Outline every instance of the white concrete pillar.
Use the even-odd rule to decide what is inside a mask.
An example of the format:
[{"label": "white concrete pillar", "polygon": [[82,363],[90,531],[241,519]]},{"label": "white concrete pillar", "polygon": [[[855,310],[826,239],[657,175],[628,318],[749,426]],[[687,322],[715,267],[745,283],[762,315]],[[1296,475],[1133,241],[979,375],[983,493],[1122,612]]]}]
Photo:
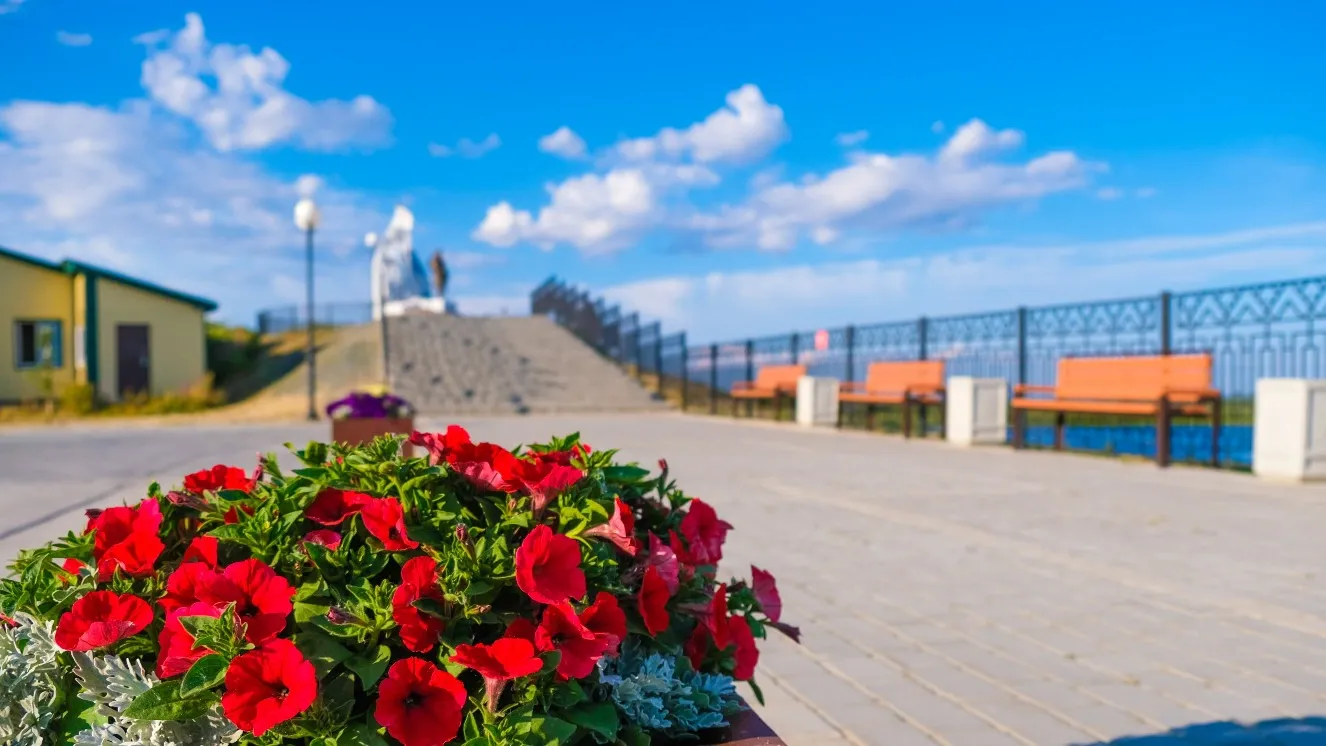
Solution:
[{"label": "white concrete pillar", "polygon": [[833,426],[837,423],[839,383],[838,379],[826,377],[803,376],[798,380],[796,394],[796,421],[798,425],[807,427],[820,426]]},{"label": "white concrete pillar", "polygon": [[948,378],[946,386],[946,437],[949,443],[961,446],[969,446],[981,444],[1001,444],[1007,441],[1008,411],[1008,385],[1006,380],[998,378],[977,378],[966,376],[956,376]]},{"label": "white concrete pillar", "polygon": [[1256,382],[1254,407],[1253,470],[1258,477],[1283,481],[1301,481],[1326,478],[1326,380],[1264,378]]}]

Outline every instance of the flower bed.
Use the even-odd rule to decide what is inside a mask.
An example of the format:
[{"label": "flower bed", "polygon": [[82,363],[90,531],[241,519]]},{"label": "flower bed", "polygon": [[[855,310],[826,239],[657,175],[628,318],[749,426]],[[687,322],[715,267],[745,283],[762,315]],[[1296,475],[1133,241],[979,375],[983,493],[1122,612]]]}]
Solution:
[{"label": "flower bed", "polygon": [[306,744],[310,746],[610,744],[640,745],[701,737],[711,744],[735,716],[740,733],[754,721],[735,691],[736,680],[754,684],[759,640],[772,628],[796,638],[796,629],[780,622],[781,604],[772,575],[752,567],[752,581],[717,581],[727,525],[707,503],[684,496],[667,475],[616,462],[613,451],[593,451],[573,436],[513,453],[452,427],[442,434],[414,433],[409,440],[428,453],[416,459],[399,455],[399,438],[381,438],[362,446],[311,444],[296,453],[303,466],[286,474],[269,455],[253,475],[227,465],[188,475],[179,489],[164,491],[154,483],[140,504],[90,512],[86,530],[21,554],[0,589],[0,744]]},{"label": "flower bed", "polygon": [[[331,440],[336,443],[351,445],[363,445],[382,435],[408,435],[413,431],[415,411],[412,405],[401,397],[389,394],[377,394],[369,392],[354,392],[328,405],[325,410],[332,423]],[[413,456],[412,445],[407,442],[402,445],[402,453],[407,458]]]}]

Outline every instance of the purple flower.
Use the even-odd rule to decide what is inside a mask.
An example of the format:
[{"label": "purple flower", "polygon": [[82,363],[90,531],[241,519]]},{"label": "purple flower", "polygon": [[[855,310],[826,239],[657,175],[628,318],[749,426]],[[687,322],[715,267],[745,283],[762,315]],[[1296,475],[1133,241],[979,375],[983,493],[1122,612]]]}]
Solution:
[{"label": "purple flower", "polygon": [[364,419],[407,418],[414,414],[413,407],[402,398],[389,394],[380,396],[365,392],[353,392],[345,397],[333,402],[326,407],[326,414],[333,419]]}]

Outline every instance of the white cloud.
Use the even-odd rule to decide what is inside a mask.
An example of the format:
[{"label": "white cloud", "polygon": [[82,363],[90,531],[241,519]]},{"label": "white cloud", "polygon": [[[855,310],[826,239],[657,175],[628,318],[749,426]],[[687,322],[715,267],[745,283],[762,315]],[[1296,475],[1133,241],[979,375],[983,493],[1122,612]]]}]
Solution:
[{"label": "white cloud", "polygon": [[1153,187],[1143,187],[1137,189],[1135,192],[1135,196],[1140,199],[1147,199],[1155,196],[1159,191]]},{"label": "white cloud", "polygon": [[1281,279],[1326,260],[1326,221],[1204,235],[1143,237],[1129,240],[1055,245],[1010,245],[971,247],[928,256],[888,260],[874,259],[740,271],[661,277],[608,287],[601,295],[673,331],[688,330],[690,340],[699,343],[823,327],[903,320],[920,316],[1005,310],[1017,307],[1135,296],[1167,289],[1177,290]]},{"label": "white cloud", "polygon": [[642,168],[613,169],[604,175],[586,174],[549,187],[550,204],[540,210],[537,219],[527,211],[515,210],[507,201],[491,207],[471,236],[476,240],[504,248],[525,240],[549,249],[558,242],[569,243],[590,252],[601,252],[621,248],[640,230],[650,225],[657,208],[655,187]]},{"label": "white cloud", "polygon": [[995,152],[1019,147],[1023,142],[1024,137],[1022,132],[1010,129],[995,131],[980,119],[974,119],[958,128],[940,152],[940,160],[957,163]]},{"label": "white cloud", "polygon": [[455,155],[465,158],[476,159],[501,146],[501,139],[497,134],[491,133],[481,141],[476,142],[466,138],[461,138],[455,147],[434,143],[429,143],[427,152],[434,157],[446,158]]},{"label": "white cloud", "polygon": [[1123,195],[1123,190],[1116,187],[1102,187],[1096,191],[1096,197],[1101,200],[1106,201],[1112,201],[1120,199]]},{"label": "white cloud", "polygon": [[142,67],[142,84],[154,102],[198,125],[215,149],[223,151],[260,149],[279,144],[295,144],[312,150],[333,150],[353,145],[370,146],[386,142],[392,122],[388,110],[372,98],[363,94],[349,100],[310,101],[287,92],[283,87],[290,65],[276,50],[266,47],[255,54],[247,45],[211,44],[206,38],[200,15],[189,13],[184,28],[175,33],[152,32],[135,38],[149,49]]},{"label": "white cloud", "polygon": [[863,129],[852,132],[841,133],[836,136],[835,141],[839,146],[850,148],[858,145],[866,141],[869,136],[869,132]]},{"label": "white cloud", "polygon": [[567,126],[563,126],[555,131],[539,139],[538,146],[540,151],[558,156],[567,159],[579,159],[585,157],[587,150],[587,146],[584,140]]},{"label": "white cloud", "polygon": [[74,33],[61,30],[56,33],[55,37],[58,43],[65,46],[76,47],[83,47],[91,45],[93,41],[93,37],[89,34],[85,33]]},{"label": "white cloud", "polygon": [[764,156],[789,136],[782,109],[767,102],[758,86],[748,84],[726,95],[727,106],[712,113],[705,120],[693,124],[684,130],[665,128],[652,137],[638,138],[619,143],[617,154],[630,161],[689,157],[700,163],[747,163]]}]

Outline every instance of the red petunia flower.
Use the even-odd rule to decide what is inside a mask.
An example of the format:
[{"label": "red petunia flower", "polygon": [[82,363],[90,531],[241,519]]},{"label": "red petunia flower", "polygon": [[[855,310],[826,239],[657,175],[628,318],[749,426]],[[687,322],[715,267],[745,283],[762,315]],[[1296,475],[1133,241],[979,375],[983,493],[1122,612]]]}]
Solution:
[{"label": "red petunia flower", "polygon": [[508,681],[537,673],[544,665],[531,642],[525,639],[505,636],[490,644],[461,644],[457,646],[455,654],[449,659],[453,662],[478,671],[485,681],[486,702],[489,712],[495,712],[497,702]]},{"label": "red petunia flower", "polygon": [[219,541],[213,536],[199,536],[194,538],[186,549],[182,559],[181,563],[201,562],[212,568],[216,567],[218,562]]},{"label": "red petunia flower", "polygon": [[145,600],[130,594],[120,595],[110,591],[92,591],[75,601],[70,610],[61,616],[55,634],[55,643],[64,650],[84,652],[105,647],[126,638],[137,634],[151,624],[153,616],[151,608]]},{"label": "red petunia flower", "polygon": [[625,640],[627,634],[626,617],[614,595],[601,591],[597,595],[594,602],[581,613],[580,618],[583,625],[608,642],[605,655],[615,654],[621,642]]},{"label": "red petunia flower", "polygon": [[536,634],[537,626],[531,619],[520,617],[511,622],[503,636],[506,638],[513,638],[526,640],[534,644],[536,643]]},{"label": "red petunia flower", "polygon": [[505,449],[492,443],[480,443],[478,444],[464,444],[451,451],[447,456],[447,460],[453,471],[460,474],[480,491],[513,493],[519,490],[521,484],[514,474],[518,461],[515,456]]},{"label": "red petunia flower", "polygon": [[97,562],[98,578],[99,582],[108,582],[113,578],[117,570],[130,577],[146,577],[155,573],[155,564],[166,546],[155,533],[135,531],[122,541],[113,545],[102,554]]},{"label": "red petunia flower", "polygon": [[580,469],[540,459],[528,460],[514,460],[511,466],[513,480],[521,490],[531,496],[533,512],[537,516],[541,515],[550,502],[582,479],[584,474]]},{"label": "red petunia flower", "polygon": [[405,746],[442,746],[455,738],[461,726],[463,710],[467,700],[467,692],[463,684],[453,676],[426,660],[418,658],[408,658],[394,663],[378,687],[378,698],[374,712],[375,720],[387,729],[388,734]]},{"label": "red petunia flower", "polygon": [[155,672],[158,678],[165,679],[183,674],[199,659],[213,651],[204,648],[194,648],[194,637],[184,628],[179,619],[186,616],[204,616],[218,619],[224,610],[211,604],[199,602],[176,610],[168,614],[163,628],[158,638],[159,648]]},{"label": "red petunia flower", "polygon": [[361,517],[368,532],[380,541],[386,550],[396,552],[414,549],[419,546],[418,542],[410,539],[407,533],[404,521],[404,511],[399,499],[392,497],[374,499],[362,508]]},{"label": "red petunia flower", "polygon": [[761,609],[771,622],[778,622],[781,616],[782,604],[780,595],[773,575],[752,565],[752,589]]},{"label": "red petunia flower", "polygon": [[443,619],[421,612],[412,603],[426,597],[440,602],[444,600],[444,595],[437,582],[437,562],[430,557],[416,557],[407,561],[402,567],[402,583],[394,592],[392,599],[392,615],[399,626],[402,641],[407,649],[417,653],[424,653],[432,650],[445,626]]},{"label": "red petunia flower", "polygon": [[635,519],[632,509],[617,496],[615,502],[613,515],[607,523],[598,525],[584,532],[586,536],[596,536],[610,541],[628,555],[634,556],[638,550],[637,542],[634,535]]},{"label": "red petunia flower", "polygon": [[666,582],[654,565],[646,568],[638,598],[638,609],[650,635],[655,636],[667,629],[670,623],[670,616],[666,609],[666,605],[671,595]]},{"label": "red petunia flower", "polygon": [[[199,601],[223,607],[235,602],[237,618],[247,625],[245,636],[248,641],[256,645],[276,637],[284,628],[293,608],[292,600],[296,590],[287,580],[257,558],[228,565],[222,572],[214,572],[209,576],[200,576],[196,590]],[[185,564],[180,570],[190,566]]]},{"label": "red petunia flower", "polygon": [[332,551],[336,551],[340,546],[343,536],[339,533],[330,529],[319,529],[308,532],[302,539],[300,543],[318,544]]},{"label": "red petunia flower", "polygon": [[260,737],[273,727],[290,720],[307,710],[316,698],[318,686],[315,668],[288,639],[273,639],[265,642],[255,650],[240,655],[232,661],[225,677],[225,692],[220,699],[224,713],[236,727]]},{"label": "red petunia flower", "polygon": [[686,538],[690,552],[697,565],[717,565],[722,558],[722,547],[728,531],[732,528],[731,524],[719,519],[712,507],[697,498],[689,503],[687,512],[680,525],[682,535]]},{"label": "red petunia flower", "polygon": [[731,643],[731,633],[728,621],[727,584],[720,584],[712,599],[708,615],[705,619],[705,623],[711,634],[715,645],[720,649],[726,649]]},{"label": "red petunia flower", "polygon": [[[77,558],[70,557],[65,559],[61,565],[61,569],[65,572],[75,576],[87,565]],[[72,579],[66,578],[61,578],[61,582],[67,584]]]},{"label": "red petunia flower", "polygon": [[333,488],[325,488],[303,513],[307,519],[325,526],[339,525],[346,519],[359,512],[375,499],[373,496],[358,492],[340,490]]},{"label": "red petunia flower", "polygon": [[175,609],[195,603],[199,600],[198,591],[200,585],[217,574],[215,570],[200,562],[191,562],[179,566],[167,579],[166,595],[157,602],[168,614]]},{"label": "red petunia flower", "polygon": [[199,471],[184,477],[184,486],[187,491],[197,494],[209,491],[214,492],[224,489],[228,489],[249,492],[256,486],[257,476],[251,478],[243,469],[237,467],[217,464],[210,469]]},{"label": "red petunia flower", "polygon": [[448,427],[445,433],[426,433],[414,430],[409,439],[411,444],[423,447],[430,453],[429,461],[432,466],[444,462],[450,462],[450,454],[457,449],[472,443],[469,433],[462,427],[453,424]]},{"label": "red petunia flower", "polygon": [[547,525],[539,524],[525,538],[515,554],[516,578],[519,588],[537,602],[545,604],[555,604],[571,599],[582,599],[586,592],[586,578],[580,566],[581,556],[580,548],[576,540],[554,532]]},{"label": "red petunia flower", "polygon": [[93,557],[97,561],[113,546],[126,540],[133,534],[157,535],[162,521],[162,517],[159,504],[155,499],[147,498],[134,507],[118,506],[96,512],[88,511],[89,519],[87,531],[95,531]]},{"label": "red petunia flower", "polygon": [[578,679],[587,676],[610,646],[609,636],[597,634],[583,623],[569,603],[563,602],[544,608],[542,620],[536,631],[536,645],[542,651],[558,650],[561,654],[557,670],[559,679]]},{"label": "red petunia flower", "polygon": [[707,627],[703,624],[697,624],[683,647],[683,651],[691,663],[693,668],[698,671],[709,648],[710,636]]},{"label": "red petunia flower", "polygon": [[648,566],[655,569],[667,587],[669,594],[675,594],[680,586],[678,557],[672,548],[665,544],[655,535],[651,533],[648,562]]},{"label": "red petunia flower", "polygon": [[736,665],[733,674],[733,678],[740,681],[750,680],[753,676],[759,659],[759,653],[754,637],[747,620],[744,616],[732,615],[729,620],[731,636],[736,645],[735,656]]}]

